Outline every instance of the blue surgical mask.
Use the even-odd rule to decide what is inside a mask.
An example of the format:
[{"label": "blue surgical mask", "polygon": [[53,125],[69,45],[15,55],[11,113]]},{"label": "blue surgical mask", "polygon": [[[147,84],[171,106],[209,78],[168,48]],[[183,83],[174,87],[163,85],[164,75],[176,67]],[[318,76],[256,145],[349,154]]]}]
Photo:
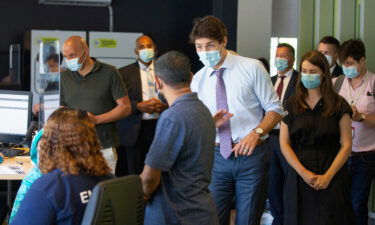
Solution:
[{"label": "blue surgical mask", "polygon": [[327,54],[323,55],[325,56],[328,62],[329,66],[331,65],[333,61],[333,57],[329,55],[325,55]]},{"label": "blue surgical mask", "polygon": [[139,57],[143,62],[147,63],[151,62],[154,58],[155,54],[154,49],[150,48],[146,48],[148,49],[143,49],[139,51]]},{"label": "blue surgical mask", "polygon": [[321,83],[320,76],[322,75],[318,74],[311,74],[301,73],[301,82],[303,83],[304,87],[308,89],[312,89],[317,88],[320,84]]},{"label": "blue surgical mask", "polygon": [[213,67],[217,65],[220,61],[221,57],[220,55],[220,51],[219,50],[215,50],[213,51],[205,51],[197,52],[198,56],[199,56],[200,60],[205,66],[209,67]]},{"label": "blue surgical mask", "polygon": [[354,78],[358,76],[359,74],[358,70],[357,72],[357,67],[355,66],[351,66],[347,67],[343,65],[343,67],[342,67],[344,75],[349,78]]},{"label": "blue surgical mask", "polygon": [[287,59],[282,58],[278,57],[276,57],[275,62],[275,64],[274,64],[278,71],[283,71],[288,68],[288,63]]},{"label": "blue surgical mask", "polygon": [[79,63],[79,59],[82,55],[84,51],[82,51],[82,53],[79,57],[71,59],[72,60],[69,60],[65,58],[66,63],[69,70],[73,71],[77,71],[81,70],[81,69],[83,65],[83,63]]}]

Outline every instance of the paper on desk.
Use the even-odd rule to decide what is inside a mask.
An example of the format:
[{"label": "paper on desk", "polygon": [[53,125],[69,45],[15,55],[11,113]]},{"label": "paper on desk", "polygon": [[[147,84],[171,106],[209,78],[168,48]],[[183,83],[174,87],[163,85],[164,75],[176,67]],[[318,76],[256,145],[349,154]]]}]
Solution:
[{"label": "paper on desk", "polygon": [[20,166],[0,166],[0,174],[3,175],[10,175],[25,174],[25,173]]}]

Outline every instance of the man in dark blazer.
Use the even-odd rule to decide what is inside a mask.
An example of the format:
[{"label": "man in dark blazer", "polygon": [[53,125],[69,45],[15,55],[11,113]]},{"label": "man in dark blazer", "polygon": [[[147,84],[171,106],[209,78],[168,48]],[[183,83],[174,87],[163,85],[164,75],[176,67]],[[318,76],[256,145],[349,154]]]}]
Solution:
[{"label": "man in dark blazer", "polygon": [[126,84],[132,108],[132,114],[118,122],[120,138],[120,147],[118,153],[118,163],[116,173],[117,176],[122,176],[130,174],[139,174],[143,171],[145,157],[152,142],[155,132],[156,124],[160,113],[166,108],[166,104],[163,103],[158,99],[155,84],[155,79],[153,62],[154,60],[156,47],[152,39],[148,36],[140,36],[136,41],[135,53],[138,58],[137,62],[121,68],[119,70]]},{"label": "man in dark blazer", "polygon": [[337,77],[343,74],[342,68],[337,64],[338,54],[339,56],[338,52],[340,47],[340,43],[337,39],[332,36],[324,36],[320,41],[317,50],[323,54],[324,54],[328,61],[332,78]]},{"label": "man in dark blazer", "polygon": [[[269,133],[270,137],[268,142],[270,151],[270,162],[269,179],[268,194],[269,204],[272,215],[274,218],[273,225],[279,225],[283,224],[283,190],[285,174],[287,163],[281,152],[279,141],[279,124]],[[278,70],[278,74],[272,77],[271,78],[272,82],[281,102],[285,105],[290,96],[294,94],[297,85],[296,82],[298,77],[298,73],[293,67],[295,60],[295,50],[291,45],[284,43],[280,43],[277,47],[275,65]]]}]

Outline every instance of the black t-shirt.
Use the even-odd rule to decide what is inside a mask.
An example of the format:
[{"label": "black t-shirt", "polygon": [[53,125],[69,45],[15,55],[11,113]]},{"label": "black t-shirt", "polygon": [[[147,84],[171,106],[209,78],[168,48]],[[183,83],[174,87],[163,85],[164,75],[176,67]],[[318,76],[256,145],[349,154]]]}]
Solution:
[{"label": "black t-shirt", "polygon": [[[127,91],[119,72],[115,67],[95,60],[95,64],[91,72],[85,76],[80,75],[79,73],[68,70],[61,72],[60,105],[83,110],[98,115],[108,112],[117,106],[116,100],[127,95]],[[119,139],[116,124],[115,122],[104,124],[100,124],[96,126],[97,134],[103,148],[113,147],[119,145]]]},{"label": "black t-shirt", "polygon": [[111,175],[98,177],[94,176],[64,174],[61,170],[57,169],[47,174],[43,175],[33,183],[22,202],[20,207],[11,224],[14,225],[49,225],[53,224],[60,225],[70,225],[81,224],[82,219],[92,190],[97,183],[112,178]]},{"label": "black t-shirt", "polygon": [[341,106],[333,115],[329,116],[323,116],[324,108],[324,103],[323,98],[320,99],[313,109],[308,108],[305,112],[299,114],[293,113],[293,108],[295,104],[292,99],[289,99],[286,104],[285,109],[289,114],[283,118],[283,122],[287,124],[289,129],[289,134],[292,144],[297,144],[310,146],[311,145],[318,145],[330,143],[333,141],[337,141],[340,137],[339,123],[343,115],[347,113],[350,115],[352,114],[351,108],[344,98],[339,97],[341,102]]}]

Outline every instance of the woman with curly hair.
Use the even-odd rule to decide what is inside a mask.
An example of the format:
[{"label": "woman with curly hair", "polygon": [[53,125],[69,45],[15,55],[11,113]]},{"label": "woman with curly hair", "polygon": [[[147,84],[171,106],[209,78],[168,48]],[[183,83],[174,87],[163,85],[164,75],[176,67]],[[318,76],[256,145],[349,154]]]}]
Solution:
[{"label": "woman with curly hair", "polygon": [[44,128],[44,133],[39,144],[39,168],[43,175],[32,184],[11,224],[33,225],[62,224],[80,224],[88,201],[91,194],[91,191],[98,182],[111,178],[110,170],[100,151],[101,147],[97,138],[94,125],[85,112],[71,109],[61,108],[53,113],[49,118]]},{"label": "woman with curly hair", "polygon": [[284,224],[289,225],[354,225],[354,217],[350,202],[349,176],[346,164],[351,151],[352,140],[351,135],[351,122],[350,118],[352,111],[348,103],[333,90],[328,62],[322,53],[315,51],[310,51],[303,56],[300,64],[301,72],[298,78],[296,94],[289,99],[285,108],[289,113],[281,122],[280,143],[282,152],[291,167],[287,167],[284,191]]}]

